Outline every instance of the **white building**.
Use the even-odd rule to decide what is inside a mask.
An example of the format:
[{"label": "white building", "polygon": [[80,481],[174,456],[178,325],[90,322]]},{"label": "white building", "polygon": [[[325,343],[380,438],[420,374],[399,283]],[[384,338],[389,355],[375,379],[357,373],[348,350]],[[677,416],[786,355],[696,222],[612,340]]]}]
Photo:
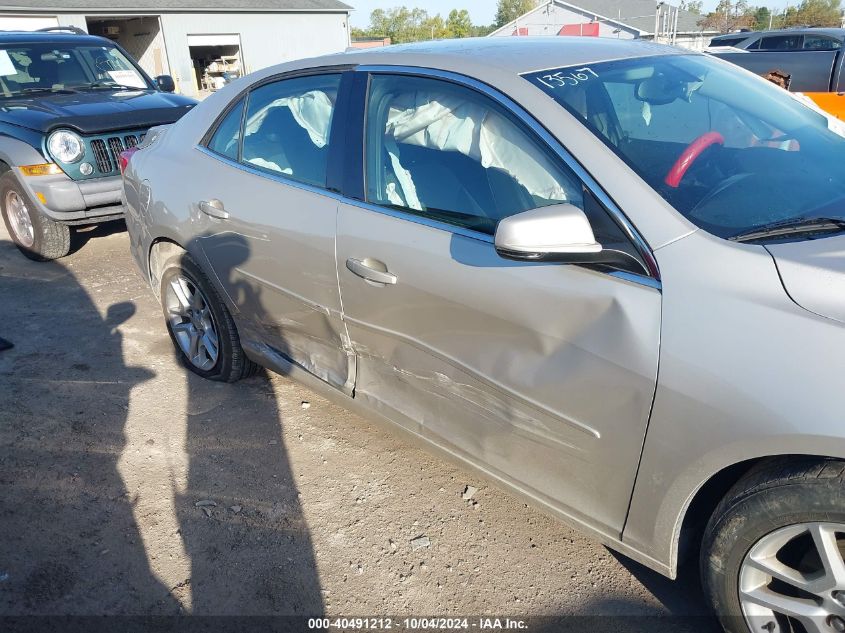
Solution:
[{"label": "white building", "polygon": [[627,39],[642,38],[701,51],[711,39],[718,31],[703,31],[698,24],[701,16],[668,4],[651,0],[575,0],[568,2],[561,0],[548,0],[516,20],[494,31],[490,36],[542,36],[573,35],[611,37]]},{"label": "white building", "polygon": [[31,30],[54,26],[74,26],[95,35],[102,35],[116,41],[135,57],[150,76],[169,74],[173,76],[181,93],[190,95],[222,85],[224,73],[235,77],[272,65],[295,59],[342,51],[349,46],[350,34],[348,18],[351,7],[337,0],[7,0],[0,8],[0,30]]}]

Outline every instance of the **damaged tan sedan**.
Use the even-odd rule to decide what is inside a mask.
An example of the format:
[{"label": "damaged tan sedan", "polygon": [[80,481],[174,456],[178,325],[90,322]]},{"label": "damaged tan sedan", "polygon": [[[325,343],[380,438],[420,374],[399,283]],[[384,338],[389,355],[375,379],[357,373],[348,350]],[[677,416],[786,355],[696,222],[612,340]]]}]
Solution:
[{"label": "damaged tan sedan", "polygon": [[675,576],[681,556],[699,552],[704,587],[727,630],[845,631],[845,488],[845,389],[845,140],[827,128],[827,120],[758,77],[711,57],[643,43],[591,38],[505,38],[405,46],[301,61],[257,72],[214,94],[172,126],[156,128],[122,160],[132,254],[161,302],[168,330],[188,369],[211,380],[236,381],[262,366],[293,376],[358,410],[399,425],[622,553],[668,576]]}]

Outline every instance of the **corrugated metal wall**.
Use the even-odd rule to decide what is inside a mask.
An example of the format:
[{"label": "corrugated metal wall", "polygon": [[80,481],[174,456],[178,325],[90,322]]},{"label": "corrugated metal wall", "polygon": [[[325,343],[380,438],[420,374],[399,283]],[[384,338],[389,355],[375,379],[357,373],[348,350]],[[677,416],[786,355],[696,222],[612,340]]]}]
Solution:
[{"label": "corrugated metal wall", "polygon": [[342,51],[349,47],[349,33],[345,14],[208,14],[200,16],[188,14],[163,14],[161,18],[172,73],[185,94],[191,94],[194,89],[193,69],[188,46],[188,35],[217,34],[239,35],[242,47],[241,56],[247,73],[287,61]]},{"label": "corrugated metal wall", "polygon": [[[165,13],[160,15],[161,29],[166,51],[165,63],[183,94],[195,96],[195,82],[188,44],[188,35],[219,34],[239,35],[242,46],[242,56],[246,73],[291,60],[344,51],[349,45],[349,29],[346,14],[290,13],[259,14],[189,13]],[[61,25],[71,25],[87,30],[86,14],[59,14],[57,19]],[[157,74],[148,68],[145,61],[142,65],[151,75]],[[88,13],[88,17],[108,17]]]}]

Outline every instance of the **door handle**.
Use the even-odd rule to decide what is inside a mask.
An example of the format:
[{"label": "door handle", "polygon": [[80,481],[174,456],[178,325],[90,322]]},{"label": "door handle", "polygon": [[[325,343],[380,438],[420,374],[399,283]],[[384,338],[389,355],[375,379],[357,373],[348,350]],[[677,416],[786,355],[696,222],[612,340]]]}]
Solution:
[{"label": "door handle", "polygon": [[367,258],[362,261],[354,258],[349,258],[346,262],[346,267],[354,274],[370,282],[385,285],[392,285],[397,283],[397,276],[389,272],[385,264],[377,260]]},{"label": "door handle", "polygon": [[223,203],[217,199],[210,199],[212,200],[199,202],[199,209],[205,214],[218,219],[225,220],[229,218],[229,214],[225,209]]}]

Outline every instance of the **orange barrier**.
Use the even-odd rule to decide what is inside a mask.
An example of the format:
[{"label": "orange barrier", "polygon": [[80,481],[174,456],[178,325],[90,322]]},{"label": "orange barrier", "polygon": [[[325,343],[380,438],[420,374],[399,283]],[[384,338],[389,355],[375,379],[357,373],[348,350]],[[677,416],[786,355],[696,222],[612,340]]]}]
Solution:
[{"label": "orange barrier", "polygon": [[845,121],[845,93],[804,93],[808,97],[812,99],[820,108],[833,115],[841,120]]}]

